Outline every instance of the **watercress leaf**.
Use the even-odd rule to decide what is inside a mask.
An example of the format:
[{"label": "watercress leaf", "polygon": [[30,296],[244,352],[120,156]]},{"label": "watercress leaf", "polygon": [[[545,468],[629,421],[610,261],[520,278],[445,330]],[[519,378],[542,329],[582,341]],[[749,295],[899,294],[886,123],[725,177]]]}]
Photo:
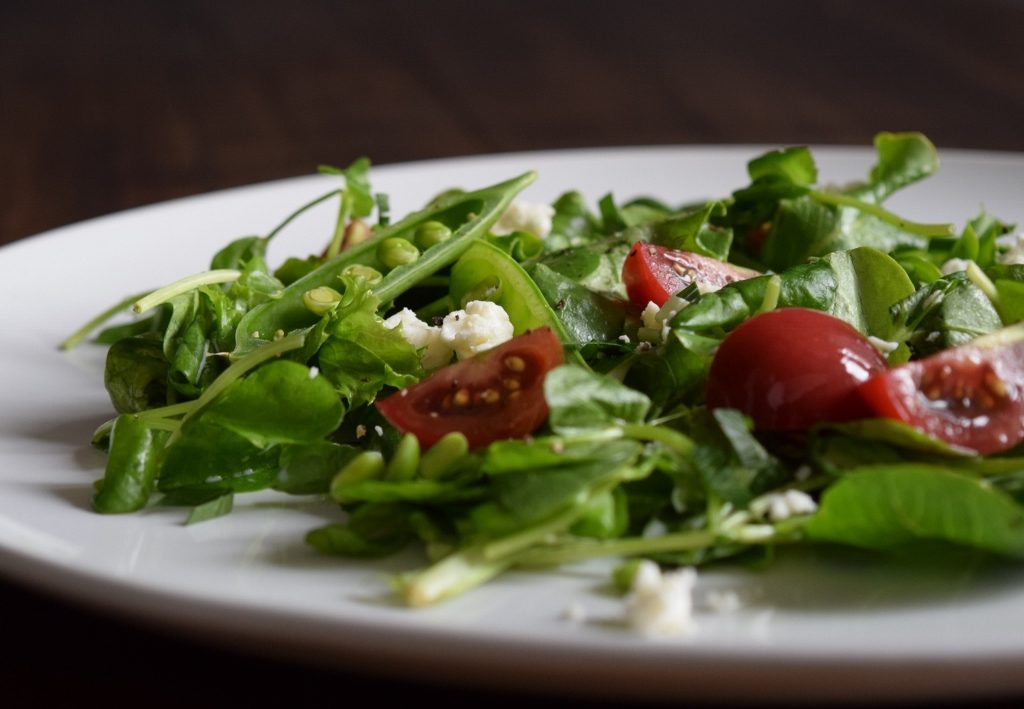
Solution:
[{"label": "watercress leaf", "polygon": [[575,365],[567,364],[550,371],[545,378],[544,387],[545,397],[550,410],[549,423],[554,431],[567,435],[578,432],[629,423],[642,422],[650,408],[650,400],[643,394],[610,377],[585,370]]},{"label": "watercress leaf", "polygon": [[908,463],[904,464],[868,466],[851,471],[823,493],[818,511],[805,527],[808,537],[814,540],[836,542],[869,549],[888,549],[919,540],[940,540],[1017,557],[1024,556],[1024,509],[1008,496],[974,477],[933,466]]},{"label": "watercress leaf", "polygon": [[95,509],[102,513],[123,513],[136,511],[144,507],[155,487],[165,442],[168,436],[167,432],[148,427],[144,421],[133,415],[123,414],[116,419],[111,432],[109,454],[101,486],[94,498]]},{"label": "watercress leaf", "polygon": [[187,518],[185,524],[190,525],[205,521],[208,521],[229,514],[233,508],[234,495],[230,492],[226,492],[201,503],[197,505],[192,509]]},{"label": "watercress leaf", "polygon": [[605,342],[615,340],[622,331],[626,307],[623,301],[613,300],[580,285],[576,282],[558,273],[542,263],[537,263],[526,269],[529,275],[543,295],[549,306],[558,316],[566,331],[569,340],[579,345],[594,342]]},{"label": "watercress leaf", "polygon": [[761,252],[761,259],[770,268],[781,272],[787,268],[805,262],[809,257],[827,253],[832,250],[839,236],[839,211],[833,207],[821,204],[806,196],[780,200],[771,227],[764,241]]},{"label": "watercress leaf", "polygon": [[167,404],[167,381],[168,363],[164,356],[160,341],[152,336],[141,336],[119,340],[111,346],[107,353],[104,374],[104,383],[114,408],[118,413],[135,413]]},{"label": "watercress leaf", "polygon": [[[681,310],[671,321],[671,328],[682,328],[701,333],[713,332],[731,329],[753,315],[764,302],[766,285],[772,276],[766,275],[732,283],[713,293],[703,295],[699,301]],[[836,274],[827,262],[818,261],[795,266],[778,275],[780,290],[777,307],[804,307],[828,312],[835,297],[837,283]]]},{"label": "watercress leaf", "polygon": [[160,469],[158,488],[163,492],[184,488],[248,491],[267,488],[275,481],[279,466],[280,449],[276,446],[261,448],[243,436],[223,427],[206,421],[201,416],[182,428],[181,434],[166,450],[165,458]]},{"label": "watercress leaf", "polygon": [[651,399],[653,407],[660,412],[680,401],[694,402],[703,399],[707,373],[720,340],[716,338],[703,336],[683,329],[669,331],[662,351],[641,352],[634,356],[624,381],[628,387],[643,392]]},{"label": "watercress leaf", "polygon": [[[920,357],[944,348],[953,347],[968,343],[977,337],[998,330],[1003,326],[1001,318],[986,295],[966,277],[963,272],[957,272],[930,285],[929,292],[936,295],[928,295],[919,307],[923,314],[907,342]],[[933,300],[929,305],[928,297]]]},{"label": "watercress leaf", "polygon": [[308,543],[322,553],[359,558],[376,558],[390,555],[400,550],[415,537],[409,521],[410,508],[404,505],[390,504],[368,504],[360,507],[351,513],[346,523],[329,525],[312,530],[305,538]]},{"label": "watercress leaf", "polygon": [[273,488],[291,494],[326,494],[329,490],[331,481],[338,471],[362,450],[350,445],[343,445],[324,440],[303,444],[288,444],[281,447],[280,468]]},{"label": "watercress leaf", "polygon": [[778,460],[766,450],[750,431],[750,422],[738,411],[726,409],[716,409],[704,425],[712,424],[700,438],[704,441],[696,450],[693,456],[693,464],[709,488],[721,499],[741,507],[746,505],[753,498],[783,484],[788,477],[788,473]]},{"label": "watercress leaf", "polygon": [[732,229],[718,226],[709,221],[714,217],[723,217],[726,213],[725,205],[721,202],[711,201],[701,206],[663,220],[652,225],[653,234],[650,240],[657,244],[674,249],[691,252],[722,260],[727,260],[732,241]]},{"label": "watercress leaf", "polygon": [[240,269],[242,265],[254,259],[264,260],[266,253],[267,243],[266,239],[255,236],[249,236],[234,240],[214,255],[210,266],[210,270],[225,269]]},{"label": "watercress leaf", "polygon": [[487,447],[481,467],[483,473],[494,476],[512,472],[536,471],[575,463],[601,460],[604,453],[605,440],[593,441],[589,440],[575,441],[570,438],[554,436],[520,440],[510,440],[498,441]]},{"label": "watercress leaf", "polygon": [[508,513],[521,524],[528,524],[550,516],[564,507],[587,502],[588,492],[593,486],[624,476],[623,468],[629,468],[643,447],[635,441],[619,439],[607,442],[604,446],[602,460],[570,462],[560,467],[534,471],[509,472],[493,478],[494,498],[503,510]]},{"label": "watercress leaf", "polygon": [[808,147],[792,147],[768,152],[748,162],[748,173],[753,181],[762,180],[766,178],[777,178],[796,185],[814,185],[817,181],[817,169],[812,155]]},{"label": "watercress leaf", "polygon": [[369,178],[370,162],[368,158],[362,157],[352,162],[343,172],[346,185],[346,198],[352,201],[352,216],[360,218],[370,215],[376,203],[371,188]]},{"label": "watercress leaf", "polygon": [[324,260],[319,256],[315,255],[311,255],[305,258],[289,257],[274,271],[273,276],[277,279],[285,286],[290,285],[301,278],[306,276],[324,263]]},{"label": "watercress leaf", "polygon": [[913,284],[901,266],[887,254],[869,247],[862,247],[848,251],[833,252],[824,258],[835,274],[837,283],[836,295],[828,312],[846,321],[863,333],[885,339],[891,338],[897,328],[891,317],[890,308],[915,292]]},{"label": "watercress leaf", "polygon": [[234,432],[246,438],[259,447],[265,447],[272,443],[309,443],[323,438],[338,428],[343,412],[343,407],[330,381],[301,364],[286,360],[278,360],[263,365],[244,378],[232,383],[201,415],[204,420]]},{"label": "watercress leaf", "polygon": [[552,205],[555,210],[552,220],[552,229],[545,241],[546,250],[554,251],[591,242],[601,236],[599,220],[588,210],[584,199],[579,192],[571,191],[560,196]]},{"label": "watercress leaf", "polygon": [[934,146],[923,134],[914,132],[897,133],[881,132],[875,136],[874,142],[879,160],[870,172],[870,183],[877,202],[881,202],[894,192],[933,173],[938,169],[939,163],[937,152]]},{"label": "watercress leaf", "polygon": [[628,506],[626,494],[620,486],[613,490],[597,495],[587,503],[585,509],[575,523],[570,528],[570,533],[579,536],[600,539],[608,539],[620,537],[624,535],[629,526]]},{"label": "watercress leaf", "polygon": [[632,243],[628,239],[615,237],[611,239],[587,245],[570,248],[544,257],[541,261],[544,265],[565,277],[592,291],[625,300],[626,294],[621,278],[623,265]]}]

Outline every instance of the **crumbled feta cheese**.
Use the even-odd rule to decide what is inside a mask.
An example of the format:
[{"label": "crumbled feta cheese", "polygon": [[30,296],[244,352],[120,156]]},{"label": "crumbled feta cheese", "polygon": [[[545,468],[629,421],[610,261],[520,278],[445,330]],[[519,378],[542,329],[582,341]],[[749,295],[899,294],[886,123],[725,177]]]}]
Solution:
[{"label": "crumbled feta cheese", "polygon": [[630,344],[630,339],[628,335],[623,334],[618,337],[618,340],[626,344]]},{"label": "crumbled feta cheese", "polygon": [[506,312],[500,305],[487,301],[470,301],[464,310],[454,311],[445,317],[440,328],[441,336],[447,345],[453,349],[459,359],[466,359],[476,354],[493,348],[511,339],[515,330]]},{"label": "crumbled feta cheese", "polygon": [[383,427],[379,425],[375,425],[373,428],[378,437],[383,437],[384,433]]},{"label": "crumbled feta cheese", "polygon": [[801,490],[792,489],[782,492],[767,494],[753,500],[750,505],[751,512],[759,517],[766,517],[770,520],[776,522],[787,519],[793,516],[811,514],[817,510],[817,505],[811,496]]},{"label": "crumbled feta cheese", "polygon": [[452,347],[442,336],[441,328],[420,321],[412,310],[406,308],[384,320],[384,327],[391,329],[401,326],[401,333],[404,339],[418,350],[422,350],[421,361],[425,369],[430,370],[446,365],[452,358]]},{"label": "crumbled feta cheese", "polygon": [[1006,235],[996,238],[999,245],[1008,247],[1007,251],[998,254],[997,259],[1000,263],[1008,265],[1019,264],[1024,264],[1024,232],[1013,235]]},{"label": "crumbled feta cheese", "polygon": [[957,258],[951,258],[941,265],[941,272],[946,275],[966,270],[971,262],[972,261],[968,260]]},{"label": "crumbled feta cheese", "polygon": [[899,347],[899,343],[886,340],[873,336],[869,336],[868,340],[881,354],[886,355],[894,351]]},{"label": "crumbled feta cheese", "polygon": [[650,300],[640,315],[644,326],[644,327],[652,329],[660,329],[661,325],[657,318],[660,308],[657,304]]},{"label": "crumbled feta cheese", "polygon": [[362,438],[366,436],[367,432],[366,426],[362,424],[357,424],[355,432],[357,440]]},{"label": "crumbled feta cheese", "polygon": [[513,201],[491,229],[492,233],[496,235],[506,235],[516,231],[523,231],[531,233],[541,238],[545,238],[550,232],[552,227],[552,219],[556,210],[548,204]]},{"label": "crumbled feta cheese", "polygon": [[663,574],[657,564],[645,559],[637,569],[633,582],[631,592],[626,601],[626,617],[631,628],[644,635],[653,636],[685,635],[691,633],[695,628],[692,617],[692,594],[697,576],[695,569],[688,567],[675,570]]},{"label": "crumbled feta cheese", "polygon": [[319,369],[315,366],[310,366],[309,369],[309,375],[308,375],[310,379],[315,379],[319,373]]}]

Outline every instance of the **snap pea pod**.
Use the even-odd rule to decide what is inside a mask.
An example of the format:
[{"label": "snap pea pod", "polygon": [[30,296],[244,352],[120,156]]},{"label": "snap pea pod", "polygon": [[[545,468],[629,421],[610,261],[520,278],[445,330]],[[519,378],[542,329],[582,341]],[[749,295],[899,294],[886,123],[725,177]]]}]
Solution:
[{"label": "snap pea pod", "polygon": [[373,237],[343,252],[288,286],[276,299],[253,308],[241,320],[236,330],[236,345],[231,357],[237,359],[274,337],[278,331],[289,332],[313,325],[319,318],[307,308],[303,301],[304,293],[316,288],[336,286],[345,269],[356,264],[387,270],[377,257],[377,248],[382,240],[400,236],[413,237],[418,227],[426,222],[434,221],[446,224],[454,230],[452,236],[430,248],[417,260],[391,269],[374,291],[383,303],[387,303],[422,280],[454,262],[475,240],[484,235],[505,210],[516,195],[536,178],[536,173],[528,172],[512,179],[477,191],[451,193],[433,203],[428,207],[376,232]]}]

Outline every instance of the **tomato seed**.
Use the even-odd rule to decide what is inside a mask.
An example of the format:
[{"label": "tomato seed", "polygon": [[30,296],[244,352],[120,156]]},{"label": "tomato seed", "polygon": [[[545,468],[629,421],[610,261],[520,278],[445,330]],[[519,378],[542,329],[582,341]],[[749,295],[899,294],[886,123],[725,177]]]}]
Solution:
[{"label": "tomato seed", "polygon": [[469,390],[464,388],[456,392],[452,400],[453,404],[458,407],[464,407],[470,404],[471,400],[471,396]]},{"label": "tomato seed", "polygon": [[990,370],[985,373],[983,379],[984,383],[989,392],[996,398],[1006,398],[1008,394],[1008,390],[1005,382],[994,372]]},{"label": "tomato seed", "polygon": [[481,401],[486,404],[495,404],[501,401],[501,394],[497,390],[488,388],[479,395]]},{"label": "tomato seed", "polygon": [[507,378],[503,380],[503,385],[507,390],[512,391],[516,391],[521,388],[521,384],[518,380],[511,378]]},{"label": "tomato seed", "polygon": [[508,357],[503,361],[506,368],[514,372],[523,372],[526,367],[526,363],[524,359],[518,356],[513,355]]}]

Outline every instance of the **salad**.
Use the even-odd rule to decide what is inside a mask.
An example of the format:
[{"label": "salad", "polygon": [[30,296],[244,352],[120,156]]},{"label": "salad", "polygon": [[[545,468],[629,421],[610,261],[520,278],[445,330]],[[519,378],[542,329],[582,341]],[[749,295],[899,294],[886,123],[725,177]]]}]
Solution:
[{"label": "salad", "polygon": [[[628,589],[656,563],[666,568],[768,561],[777,545],[836,544],[883,552],[926,542],[962,546],[1007,557],[1024,557],[1024,245],[1010,226],[983,212],[957,225],[912,222],[884,208],[887,197],[938,170],[936,148],[920,133],[883,133],[876,136],[877,162],[865,180],[841,187],[820,186],[812,153],[803,146],[772,151],[749,161],[749,183],[716,200],[685,204],[604,196],[592,209],[581,194],[569,191],[548,206],[515,199],[535,177],[531,172],[476,191],[447,190],[415,213],[392,221],[386,195],[372,192],[368,160],[321,170],[336,176],[340,187],[304,205],[265,235],[236,239],[213,255],[209,270],[124,300],[89,322],[63,344],[71,348],[90,336],[108,348],[104,379],[116,416],[97,429],[92,442],[109,453],[94,499],[100,513],[130,513],[154,504],[186,507],[188,524],[228,514],[235,495],[266,489],[331,498],[345,511],[344,521],[308,531],[307,542],[324,553],[359,559],[385,556],[419,544],[429,562],[394,579],[395,590],[411,606],[427,605],[466,591],[512,568],[544,568],[603,555],[625,559],[614,579]],[[321,253],[268,264],[265,252],[299,213],[333,199],[339,215]]]}]

